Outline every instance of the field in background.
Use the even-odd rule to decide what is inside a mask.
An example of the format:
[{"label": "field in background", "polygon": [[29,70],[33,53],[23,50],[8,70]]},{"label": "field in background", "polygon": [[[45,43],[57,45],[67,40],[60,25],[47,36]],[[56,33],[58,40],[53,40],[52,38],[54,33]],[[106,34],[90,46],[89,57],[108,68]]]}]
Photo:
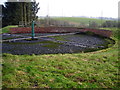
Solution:
[{"label": "field in background", "polygon": [[84,24],[88,25],[90,20],[92,22],[93,21],[100,25],[101,25],[101,22],[103,23],[107,20],[103,20],[101,21],[101,19],[88,18],[76,17],[55,17],[52,19],[59,20],[66,21],[76,24]]}]

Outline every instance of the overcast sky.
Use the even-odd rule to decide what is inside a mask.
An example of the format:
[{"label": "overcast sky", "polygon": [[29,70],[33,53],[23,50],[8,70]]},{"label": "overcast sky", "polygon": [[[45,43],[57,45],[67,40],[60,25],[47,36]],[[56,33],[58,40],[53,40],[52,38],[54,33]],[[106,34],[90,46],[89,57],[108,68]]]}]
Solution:
[{"label": "overcast sky", "polygon": [[[118,16],[118,3],[120,0],[35,0],[41,4],[39,4],[40,8],[40,9],[37,15],[40,16],[47,16],[45,15],[54,16],[81,16],[96,17],[110,17],[117,18]],[[7,0],[5,0],[0,0],[0,2],[3,2]]]}]

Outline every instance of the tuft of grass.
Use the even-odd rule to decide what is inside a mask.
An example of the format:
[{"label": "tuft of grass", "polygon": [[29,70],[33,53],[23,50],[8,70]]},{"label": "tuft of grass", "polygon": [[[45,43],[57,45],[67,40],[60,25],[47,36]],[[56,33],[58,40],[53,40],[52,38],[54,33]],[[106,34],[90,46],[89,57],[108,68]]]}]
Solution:
[{"label": "tuft of grass", "polygon": [[65,36],[54,36],[55,40],[65,41],[67,40],[63,37]]},{"label": "tuft of grass", "polygon": [[73,35],[69,36],[71,35],[66,35],[64,36],[52,36],[55,40],[66,41],[70,41],[67,39],[65,39],[71,37]]},{"label": "tuft of grass", "polygon": [[58,48],[58,46],[64,44],[62,43],[55,42],[49,41],[43,41],[40,43],[46,43],[45,45],[41,45],[44,47],[53,48]]}]

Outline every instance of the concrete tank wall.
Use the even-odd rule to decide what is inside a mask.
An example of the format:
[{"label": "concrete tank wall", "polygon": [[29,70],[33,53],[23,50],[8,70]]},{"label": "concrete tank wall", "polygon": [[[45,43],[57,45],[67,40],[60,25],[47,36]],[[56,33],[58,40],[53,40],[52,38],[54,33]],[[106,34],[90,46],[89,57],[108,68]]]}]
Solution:
[{"label": "concrete tank wall", "polygon": [[[82,28],[72,27],[35,27],[35,33],[62,33],[77,32],[85,32],[89,31],[99,35],[107,37],[111,37],[112,33],[112,31],[100,29],[96,29],[84,28],[80,29]],[[10,28],[10,32],[11,34],[24,33],[31,33],[31,28],[29,27],[18,27],[14,28]]]}]

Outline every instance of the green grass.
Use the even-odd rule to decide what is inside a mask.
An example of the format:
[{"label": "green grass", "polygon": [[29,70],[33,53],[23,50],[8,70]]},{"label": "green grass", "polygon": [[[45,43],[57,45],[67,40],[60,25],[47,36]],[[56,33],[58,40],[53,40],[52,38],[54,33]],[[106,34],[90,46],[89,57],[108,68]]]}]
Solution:
[{"label": "green grass", "polygon": [[51,36],[56,40],[65,41],[69,41],[64,37],[70,37],[70,35],[67,35],[63,36]]},{"label": "green grass", "polygon": [[66,40],[63,36],[54,36],[55,40],[67,41]]},{"label": "green grass", "polygon": [[116,44],[114,46],[107,49],[104,49],[99,51],[86,53],[66,54],[58,54],[38,55],[17,55],[7,54],[3,54],[2,61],[3,71],[2,84],[3,88],[118,88],[118,74],[119,76],[118,69],[119,65],[118,56],[118,36],[117,38],[115,33],[119,31],[113,27],[112,31],[114,31],[114,34],[112,37],[116,42]]},{"label": "green grass", "polygon": [[[51,41],[49,41],[45,40],[47,41],[43,41],[33,42],[13,42],[15,43],[11,42],[8,42],[8,41],[4,43],[15,44],[13,45],[19,44],[17,45],[29,44],[27,45],[31,44],[29,45],[39,44],[43,44],[42,47],[54,48],[58,48],[58,46],[64,44],[62,43],[55,42]],[[27,39],[25,40],[31,41],[33,39]]]},{"label": "green grass", "polygon": [[[99,24],[101,24],[101,19],[88,18],[74,17],[57,17],[52,19],[65,21],[81,24],[79,23],[87,24],[88,26],[89,22],[90,21],[94,21]],[[102,20],[102,23],[106,21],[107,20]]]},{"label": "green grass", "polygon": [[46,45],[42,45],[43,47],[54,48],[58,48],[58,46],[63,44],[64,43],[60,43],[51,41],[43,41],[40,43],[46,43]]},{"label": "green grass", "polygon": [[10,30],[8,29],[15,27],[19,27],[16,25],[17,26],[13,25],[9,25],[11,26],[7,26],[1,29],[0,28],[0,33],[10,33]]}]

